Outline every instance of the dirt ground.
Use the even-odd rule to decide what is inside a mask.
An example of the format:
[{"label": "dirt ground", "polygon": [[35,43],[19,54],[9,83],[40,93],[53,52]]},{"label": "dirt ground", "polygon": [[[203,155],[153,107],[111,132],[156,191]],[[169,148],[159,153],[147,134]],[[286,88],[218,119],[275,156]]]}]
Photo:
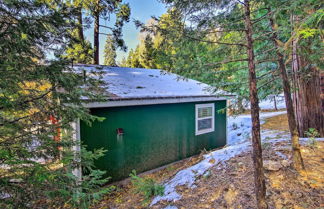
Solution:
[{"label": "dirt ground", "polygon": [[[269,208],[292,208],[296,209],[305,208],[312,208],[317,209],[324,208],[324,142],[319,142],[314,146],[302,146],[302,155],[305,163],[306,171],[299,174],[294,171],[291,166],[289,146],[289,142],[276,142],[263,147],[263,155],[264,161],[271,161],[283,166],[278,170],[265,169],[267,192],[266,196]],[[211,168],[208,173],[196,181],[194,190],[183,186],[177,188],[178,193],[182,195],[182,199],[175,202],[162,202],[152,207],[153,209],[163,208],[167,206],[175,206],[179,209],[190,209],[213,208],[217,209],[228,208],[256,208],[253,182],[253,167],[250,151],[228,161],[225,168],[219,169]],[[126,183],[123,185],[119,185],[113,193],[107,196],[93,208],[119,208],[117,209],[149,208],[147,203],[143,203],[144,198],[141,194],[135,193],[131,183]],[[145,177],[150,177],[161,183],[174,175],[180,170],[199,162],[203,157],[200,155],[185,160],[167,167],[161,170],[145,175]],[[281,115],[266,120],[262,128],[277,130],[287,130],[288,126],[285,119],[285,115]],[[284,159],[278,152],[287,156],[289,159]]]}]

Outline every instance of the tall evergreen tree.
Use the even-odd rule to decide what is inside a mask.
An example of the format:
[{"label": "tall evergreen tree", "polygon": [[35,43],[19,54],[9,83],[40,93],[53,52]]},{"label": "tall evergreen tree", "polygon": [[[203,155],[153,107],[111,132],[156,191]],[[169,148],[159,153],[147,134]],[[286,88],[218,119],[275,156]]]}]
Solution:
[{"label": "tall evergreen tree", "polygon": [[[0,134],[0,162],[1,166],[0,179],[0,208],[52,208],[70,207],[87,208],[90,202],[96,199],[109,190],[98,187],[108,179],[101,179],[103,172],[93,168],[93,160],[103,154],[103,150],[99,150],[94,153],[82,149],[81,153],[70,151],[78,143],[73,141],[71,135],[72,130],[70,124],[78,118],[90,122],[99,118],[89,115],[87,111],[82,105],[82,98],[86,97],[95,100],[101,99],[101,95],[97,95],[90,91],[85,91],[85,88],[98,89],[101,82],[92,78],[84,80],[82,76],[71,67],[70,61],[62,58],[62,54],[71,40],[71,30],[75,29],[76,15],[75,9],[59,1],[37,1],[5,0],[0,2]],[[80,179],[73,175],[72,171],[81,165],[88,172]],[[82,161],[77,160],[74,156],[80,156]]]},{"label": "tall evergreen tree", "polygon": [[116,66],[116,61],[115,61],[117,54],[116,56],[116,51],[115,46],[113,41],[115,41],[110,37],[112,36],[108,36],[106,40],[106,42],[104,52],[104,65],[112,66]]},{"label": "tall evergreen tree", "polygon": [[[128,4],[123,4],[121,0],[92,0],[86,1],[86,5],[85,7],[90,13],[94,20],[94,56],[93,54],[94,60],[94,64],[99,64],[99,34],[108,35],[108,36],[112,35],[116,44],[116,46],[121,48],[122,50],[126,50],[125,44],[122,38],[122,30],[124,23],[129,21],[130,13],[130,8]],[[114,26],[110,27],[111,26],[100,25],[100,17],[107,20],[111,18],[111,15],[115,15],[115,21]],[[107,29],[112,33],[100,33],[100,27]]]},{"label": "tall evergreen tree", "polygon": [[150,35],[147,35],[142,43],[143,48],[139,55],[140,60],[141,64],[144,68],[153,69],[151,68],[156,68],[155,61],[155,50],[153,46],[153,41]]},{"label": "tall evergreen tree", "polygon": [[[230,63],[237,63],[241,68],[245,66],[246,71],[249,79],[249,98],[251,106],[252,128],[252,138],[254,173],[256,198],[258,208],[267,208],[267,204],[265,198],[266,190],[265,183],[265,179],[263,171],[263,166],[260,131],[259,108],[259,103],[257,83],[256,63],[257,63],[254,51],[255,50],[252,36],[254,35],[253,28],[252,12],[249,0],[239,1],[231,4],[227,1],[189,1],[191,2],[176,0],[165,0],[166,3],[170,3],[174,7],[181,11],[186,18],[186,22],[192,22],[192,24],[200,34],[194,34],[190,33],[190,29],[186,29],[182,31],[182,36],[199,42],[212,44],[221,45],[220,49],[229,51],[236,50],[239,52],[234,59],[229,59],[228,55],[220,56],[219,63],[204,63],[201,65],[211,65],[215,67]],[[234,36],[237,32],[239,35],[239,39],[229,39],[229,35]],[[217,12],[216,8],[221,9],[226,8],[223,13]],[[226,33],[227,36],[220,35],[217,33]],[[224,24],[224,19],[229,22]],[[238,32],[243,32],[244,36],[243,36]],[[212,33],[216,36],[207,35]]]},{"label": "tall evergreen tree", "polygon": [[93,61],[93,49],[90,42],[84,38],[83,28],[87,28],[91,25],[89,21],[84,21],[83,14],[82,14],[84,9],[83,8],[87,5],[82,1],[78,0],[74,0],[70,2],[68,0],[67,5],[72,8],[76,11],[76,20],[74,28],[71,31],[71,39],[65,52],[63,56],[64,57],[70,60],[72,61],[70,62],[76,63],[91,64]]}]

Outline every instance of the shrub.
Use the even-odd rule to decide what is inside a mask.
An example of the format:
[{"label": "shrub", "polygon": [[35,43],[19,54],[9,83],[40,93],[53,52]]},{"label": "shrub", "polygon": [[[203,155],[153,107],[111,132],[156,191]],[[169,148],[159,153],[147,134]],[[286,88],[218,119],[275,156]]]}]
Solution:
[{"label": "shrub", "polygon": [[150,178],[142,178],[138,176],[137,175],[135,170],[134,169],[130,175],[132,184],[135,188],[135,192],[137,193],[141,193],[144,197],[144,203],[148,202],[149,201],[151,197],[164,194],[164,186],[160,184],[156,183],[156,182],[154,179]]},{"label": "shrub", "polygon": [[310,138],[308,139],[307,144],[307,145],[313,148],[315,148],[317,144],[316,140],[315,138],[320,136],[319,132],[314,128],[309,128],[306,132],[305,130],[305,135]]}]

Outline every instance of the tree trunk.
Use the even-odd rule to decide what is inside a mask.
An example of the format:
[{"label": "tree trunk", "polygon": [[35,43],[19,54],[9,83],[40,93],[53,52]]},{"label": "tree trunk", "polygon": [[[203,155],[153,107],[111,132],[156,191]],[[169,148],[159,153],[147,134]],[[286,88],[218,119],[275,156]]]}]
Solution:
[{"label": "tree trunk", "polygon": [[243,98],[239,96],[238,95],[237,106],[238,113],[243,113],[245,110],[243,103]]},{"label": "tree trunk", "polygon": [[284,62],[284,57],[282,53],[280,52],[279,47],[277,33],[276,28],[274,22],[272,18],[269,18],[271,28],[273,32],[273,36],[271,38],[275,46],[278,59],[279,68],[283,85],[286,106],[289,126],[290,131],[291,135],[292,148],[293,164],[294,168],[298,171],[304,170],[304,165],[300,149],[299,138],[298,129],[295,116],[292,99],[291,96],[291,90],[287,73],[286,68]]},{"label": "tree trunk", "polygon": [[99,64],[99,17],[100,19],[99,13],[96,13],[94,16],[94,45],[94,64]]},{"label": "tree trunk", "polygon": [[[298,125],[299,136],[305,137],[305,132],[309,130],[309,128],[315,128],[319,132],[321,137],[324,137],[324,112],[322,108],[321,93],[321,83],[320,70],[313,66],[307,68],[310,64],[305,57],[300,56],[297,51],[298,45],[296,40],[293,40],[293,45],[292,66],[293,76],[295,87],[293,95],[294,99],[294,109]],[[294,21],[295,16],[293,16],[291,21]]]},{"label": "tree trunk", "polygon": [[274,94],[273,99],[274,103],[274,107],[276,111],[278,110],[277,105],[276,96]]},{"label": "tree trunk", "polygon": [[84,41],[83,26],[82,11],[82,7],[78,7],[77,10],[78,28],[77,26],[78,34],[78,36],[81,42],[83,43]]},{"label": "tree trunk", "polygon": [[256,194],[257,206],[260,209],[264,209],[268,208],[267,205],[265,195],[266,197],[266,190],[264,173],[263,168],[262,152],[261,143],[260,127],[259,112],[259,104],[257,90],[257,82],[255,70],[255,60],[253,48],[252,31],[252,25],[250,17],[250,9],[249,0],[244,0],[245,18],[245,24],[247,43],[248,64],[249,68],[249,78],[250,100],[251,106],[252,128],[252,140],[253,154],[254,174],[255,190]]}]

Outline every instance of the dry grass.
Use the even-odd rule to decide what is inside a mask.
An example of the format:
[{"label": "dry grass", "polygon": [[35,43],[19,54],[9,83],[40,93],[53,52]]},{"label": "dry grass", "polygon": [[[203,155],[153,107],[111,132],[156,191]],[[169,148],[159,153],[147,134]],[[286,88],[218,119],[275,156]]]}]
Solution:
[{"label": "dry grass", "polygon": [[[108,196],[100,203],[92,208],[98,208],[102,209],[107,208],[118,208],[123,209],[129,208],[133,209],[138,208],[146,208],[147,204],[143,203],[144,199],[141,195],[135,192],[135,190],[130,181],[130,179],[126,179],[126,180],[116,183],[117,189],[113,193]],[[165,167],[163,169],[159,169],[155,171],[142,174],[138,176],[145,178],[150,178],[154,179],[157,183],[161,183],[167,179],[169,179],[173,176],[179,171],[191,166],[199,162],[203,159],[203,155],[206,154],[206,151],[202,151],[200,155],[193,156]]]},{"label": "dry grass", "polygon": [[265,123],[261,125],[262,129],[274,130],[283,131],[287,131],[289,130],[287,114],[282,114],[280,115],[265,119]]}]

